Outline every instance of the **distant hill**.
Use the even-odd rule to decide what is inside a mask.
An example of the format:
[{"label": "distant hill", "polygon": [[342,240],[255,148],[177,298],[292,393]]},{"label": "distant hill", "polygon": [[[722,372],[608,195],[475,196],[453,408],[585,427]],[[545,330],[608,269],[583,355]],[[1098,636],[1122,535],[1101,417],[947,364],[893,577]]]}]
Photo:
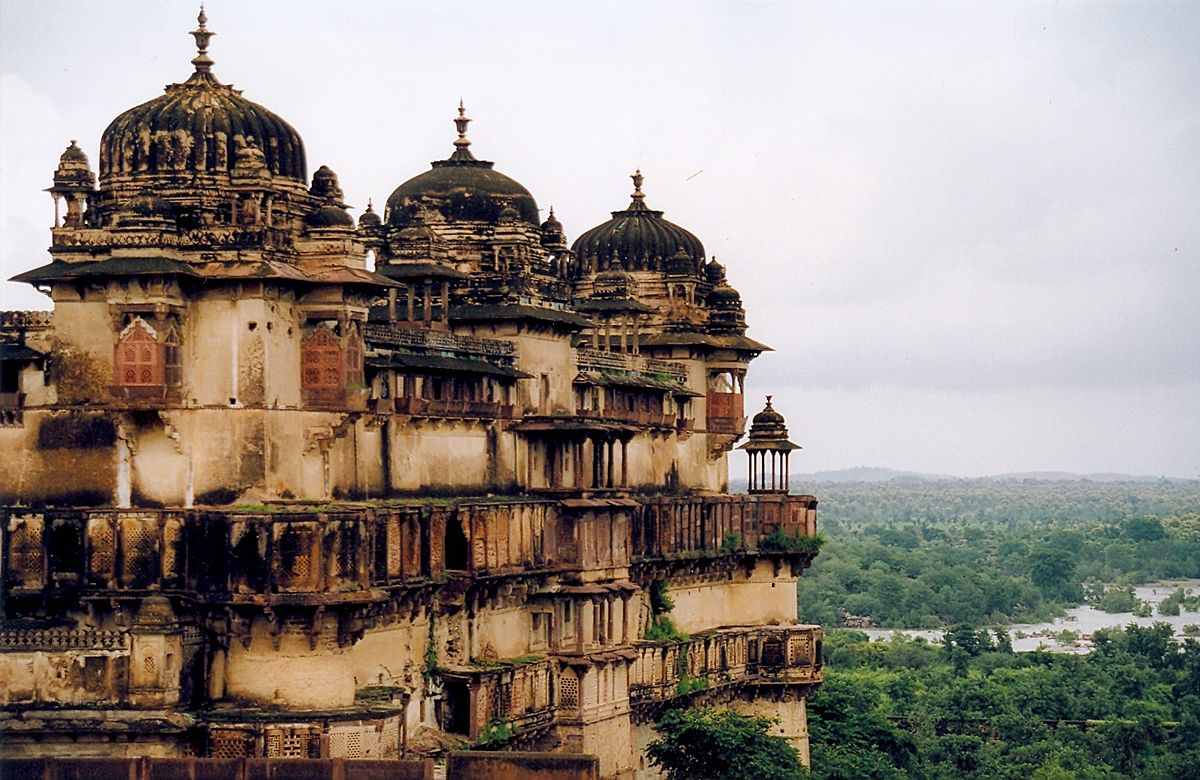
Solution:
[{"label": "distant hill", "polygon": [[799,481],[833,483],[852,482],[924,481],[957,480],[961,478],[950,475],[901,470],[879,467],[854,467],[846,469],[822,471],[809,473],[793,473],[790,478],[793,483]]},{"label": "distant hill", "polygon": [[[1104,472],[1084,473],[1061,471],[1042,471],[1012,472],[976,477],[960,477],[951,475],[903,470],[880,467],[855,467],[844,469],[790,474],[790,484],[795,488],[806,483],[844,483],[921,482],[954,481],[1016,482],[1023,481],[1052,482],[1061,481],[1065,482],[1088,481],[1102,483],[1116,483],[1123,482],[1150,483],[1162,481],[1179,482],[1192,481],[1186,478]],[[733,478],[731,482],[731,489],[736,491],[746,489],[745,478]]]}]

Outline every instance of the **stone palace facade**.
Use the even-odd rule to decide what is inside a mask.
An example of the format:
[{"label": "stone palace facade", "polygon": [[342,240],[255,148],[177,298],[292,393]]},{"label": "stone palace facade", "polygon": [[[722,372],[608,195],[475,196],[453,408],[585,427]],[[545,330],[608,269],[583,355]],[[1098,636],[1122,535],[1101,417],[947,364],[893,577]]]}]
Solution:
[{"label": "stone palace facade", "polygon": [[728,455],[746,433],[743,393],[749,363],[768,347],[748,337],[741,297],[696,237],[649,206],[637,172],[630,204],[572,242],[552,210],[544,220],[530,192],[473,154],[460,104],[452,155],[397,186],[382,209],[351,218],[335,173],[323,165],[309,178],[302,137],[287,122],[216,78],[202,11],[190,77],[113,119],[101,137],[97,172],[73,140],[53,172],[50,262],[13,277],[49,295],[54,311],[0,313],[0,756],[400,757],[471,744],[596,754],[604,777],[653,777],[641,753],[663,708],[711,703],[772,717],[807,757],[805,697],[821,680],[821,629],[796,623],[796,582],[816,551],[816,499],[787,490],[787,427],[770,404],[751,421],[749,494],[728,494]]}]

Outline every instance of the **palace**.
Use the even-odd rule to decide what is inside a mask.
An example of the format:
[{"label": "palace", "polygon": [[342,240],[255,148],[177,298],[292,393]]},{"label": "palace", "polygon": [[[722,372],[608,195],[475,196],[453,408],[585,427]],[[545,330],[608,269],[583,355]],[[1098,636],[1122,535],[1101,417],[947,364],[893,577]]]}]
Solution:
[{"label": "palace", "polygon": [[643,756],[657,714],[668,707],[710,703],[771,717],[807,760],[806,695],[821,682],[821,628],[796,623],[796,581],[817,551],[815,498],[788,492],[788,428],[769,400],[749,429],[750,492],[728,494],[728,455],[747,432],[742,398],[749,363],[768,347],[748,337],[742,299],[697,237],[652,208],[637,171],[629,204],[572,241],[552,209],[544,220],[532,193],[474,154],[460,103],[452,154],[395,187],[382,209],[351,218],[336,173],[322,165],[309,178],[303,140],[286,121],[215,77],[202,10],[190,77],[113,119],[100,140],[97,172],[74,140],[62,154],[48,191],[55,204],[49,263],[13,277],[49,295],[54,311],[0,313],[0,756],[402,757],[470,745],[597,755],[602,777],[655,777]]}]

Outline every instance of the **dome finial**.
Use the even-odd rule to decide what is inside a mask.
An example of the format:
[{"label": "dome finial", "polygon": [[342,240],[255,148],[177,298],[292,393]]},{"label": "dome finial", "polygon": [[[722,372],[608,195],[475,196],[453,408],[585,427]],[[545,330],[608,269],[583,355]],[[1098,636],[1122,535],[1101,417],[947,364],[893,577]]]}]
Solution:
[{"label": "dome finial", "polygon": [[635,185],[635,190],[631,197],[636,201],[644,201],[645,196],[641,189],[645,177],[641,173],[639,167],[630,177]]},{"label": "dome finial", "polygon": [[207,18],[203,4],[201,4],[199,13],[197,17],[198,27],[189,33],[194,37],[198,53],[191,61],[197,73],[209,73],[214,62],[207,54],[208,45],[210,40],[216,33],[209,31],[206,26]]},{"label": "dome finial", "polygon": [[466,135],[467,127],[472,120],[466,116],[463,100],[460,98],[458,109],[458,115],[453,119],[458,135],[454,142],[455,150],[450,159],[455,160],[471,161],[475,159],[469,150],[470,142]]}]

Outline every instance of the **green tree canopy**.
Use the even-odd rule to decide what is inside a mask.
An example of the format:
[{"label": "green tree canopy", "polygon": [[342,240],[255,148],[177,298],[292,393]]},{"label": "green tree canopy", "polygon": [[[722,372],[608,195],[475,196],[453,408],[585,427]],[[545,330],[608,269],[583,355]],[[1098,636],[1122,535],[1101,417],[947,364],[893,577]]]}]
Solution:
[{"label": "green tree canopy", "polygon": [[668,710],[655,725],[660,737],[650,743],[646,751],[652,763],[657,766],[672,780],[742,780],[746,778],[758,778],[762,780],[795,780],[808,776],[796,750],[784,738],[768,733],[773,723],[770,719],[743,715],[729,710],[696,708]]}]

